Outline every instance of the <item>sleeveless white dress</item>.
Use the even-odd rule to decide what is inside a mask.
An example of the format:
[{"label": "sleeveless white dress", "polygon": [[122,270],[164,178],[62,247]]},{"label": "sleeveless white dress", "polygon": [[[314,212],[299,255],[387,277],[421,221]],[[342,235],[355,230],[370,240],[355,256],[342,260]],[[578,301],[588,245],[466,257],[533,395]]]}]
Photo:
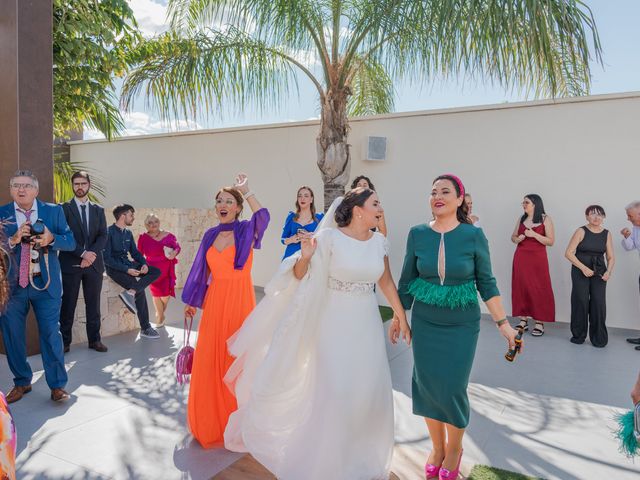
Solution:
[{"label": "sleeveless white dress", "polygon": [[247,451],[281,480],[388,480],[394,439],[392,382],[385,347],[384,332],[373,287],[384,271],[384,257],[389,253],[386,238],[377,232],[367,241],[356,240],[334,228],[327,228],[317,234],[318,245],[306,277],[300,281],[294,280],[291,269],[299,254],[283,265],[280,272],[265,290],[266,296],[249,317],[240,331],[230,341],[230,351],[237,358],[226,377],[238,400],[239,409],[231,417],[225,433],[225,447],[235,451]]}]

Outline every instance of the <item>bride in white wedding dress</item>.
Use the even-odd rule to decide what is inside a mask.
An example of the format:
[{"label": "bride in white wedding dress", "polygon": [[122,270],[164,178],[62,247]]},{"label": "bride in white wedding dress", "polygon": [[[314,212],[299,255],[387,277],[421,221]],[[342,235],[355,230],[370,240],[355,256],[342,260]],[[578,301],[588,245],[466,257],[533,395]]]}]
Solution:
[{"label": "bride in white wedding dress", "polygon": [[389,269],[387,240],[381,234],[372,232],[383,210],[375,193],[359,187],[334,203],[315,233],[304,238],[300,252],[284,261],[278,273],[265,288],[265,297],[246,320],[243,326],[229,341],[229,350],[236,359],[225,378],[238,400],[238,410],[232,414],[225,432],[225,446],[230,450],[250,453],[280,480],[388,480],[394,439],[392,385],[386,353],[383,328],[373,287],[376,281],[395,313],[390,332],[394,344],[400,335],[410,344],[410,330]]}]

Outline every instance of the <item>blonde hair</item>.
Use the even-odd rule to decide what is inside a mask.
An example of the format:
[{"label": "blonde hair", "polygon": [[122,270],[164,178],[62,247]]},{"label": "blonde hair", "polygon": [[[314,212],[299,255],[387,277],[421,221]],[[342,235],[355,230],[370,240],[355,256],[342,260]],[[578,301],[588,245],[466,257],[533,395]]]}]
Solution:
[{"label": "blonde hair", "polygon": [[156,220],[159,222],[160,222],[160,220],[158,216],[154,213],[150,213],[145,217],[144,222],[145,227],[147,227],[150,221],[155,219]]}]

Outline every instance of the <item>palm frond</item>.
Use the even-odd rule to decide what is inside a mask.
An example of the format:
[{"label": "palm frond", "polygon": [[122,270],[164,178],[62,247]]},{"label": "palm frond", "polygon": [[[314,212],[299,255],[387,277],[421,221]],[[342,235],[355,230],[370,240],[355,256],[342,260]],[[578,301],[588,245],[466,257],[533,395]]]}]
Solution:
[{"label": "palm frond", "polygon": [[352,91],[347,108],[348,114],[351,117],[386,113],[393,112],[395,92],[393,81],[386,73],[382,65],[370,59],[361,59],[360,65],[354,73],[351,81],[349,85]]},{"label": "palm frond", "polygon": [[100,198],[105,198],[105,193],[104,180],[92,169],[82,162],[67,161],[63,161],[54,158],[54,192],[55,202],[60,203],[68,201],[74,196],[71,179],[74,172],[82,170],[87,171],[91,178],[91,190],[89,194],[89,199],[94,202],[99,202]]},{"label": "palm frond", "polygon": [[117,104],[117,100],[111,91],[105,91],[105,95],[98,101],[92,102],[86,116],[85,121],[88,126],[103,133],[108,140],[110,140],[117,136],[121,136],[125,129],[125,125]]},{"label": "palm frond", "polygon": [[168,7],[168,16],[173,30],[190,35],[205,28],[210,28],[222,31],[231,26],[271,45],[291,50],[314,50],[320,53],[321,61],[325,70],[330,63],[329,52],[326,41],[326,25],[331,19],[331,0],[170,0]]},{"label": "palm frond", "polygon": [[137,95],[142,92],[164,120],[170,121],[180,116],[195,118],[214,110],[223,115],[225,110],[224,101],[231,101],[241,112],[248,102],[253,102],[262,108],[278,109],[283,98],[291,93],[292,87],[297,94],[297,85],[293,70],[294,60],[285,53],[245,34],[232,27],[227,32],[201,31],[189,37],[181,37],[172,31],[142,44],[136,55],[145,60],[130,72],[123,86],[121,104],[125,109],[129,109]]},{"label": "palm frond", "polygon": [[360,0],[359,6],[370,21],[360,15],[352,21],[354,32],[360,32],[349,45],[344,62],[353,62],[357,56],[371,57],[383,65],[387,73],[395,80],[408,78],[421,83],[432,81],[434,77],[487,79],[508,88],[516,87],[540,95],[563,95],[588,91],[590,83],[590,42],[595,60],[601,61],[601,48],[593,15],[581,0],[548,0],[542,1],[520,0],[455,0],[402,2],[397,0]]}]

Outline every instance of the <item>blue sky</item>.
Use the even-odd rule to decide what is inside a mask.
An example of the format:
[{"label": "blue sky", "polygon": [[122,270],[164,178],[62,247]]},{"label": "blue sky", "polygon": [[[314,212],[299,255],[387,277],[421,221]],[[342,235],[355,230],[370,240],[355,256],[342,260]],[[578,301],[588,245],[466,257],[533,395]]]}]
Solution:
[{"label": "blue sky", "polygon": [[[592,64],[592,95],[640,90],[640,29],[638,25],[640,18],[640,0],[585,0],[593,11],[599,31],[603,50],[604,65]],[[451,81],[446,83],[438,82],[420,89],[407,85],[398,84],[395,111],[399,112],[511,102],[526,100],[525,96],[480,83],[462,83]],[[256,109],[248,109],[241,115],[229,115],[222,119],[214,118],[195,124],[186,120],[179,123],[179,130],[198,128],[213,128],[306,120],[318,116],[317,98],[315,89],[304,76],[299,79],[300,98],[293,97],[277,111],[259,114]],[[129,0],[144,34],[152,35],[165,29],[165,10],[166,0]],[[144,108],[144,101],[140,99],[127,119],[127,136],[168,131],[169,127],[158,120],[155,113]],[[100,137],[94,132],[87,132],[89,138]]]}]

